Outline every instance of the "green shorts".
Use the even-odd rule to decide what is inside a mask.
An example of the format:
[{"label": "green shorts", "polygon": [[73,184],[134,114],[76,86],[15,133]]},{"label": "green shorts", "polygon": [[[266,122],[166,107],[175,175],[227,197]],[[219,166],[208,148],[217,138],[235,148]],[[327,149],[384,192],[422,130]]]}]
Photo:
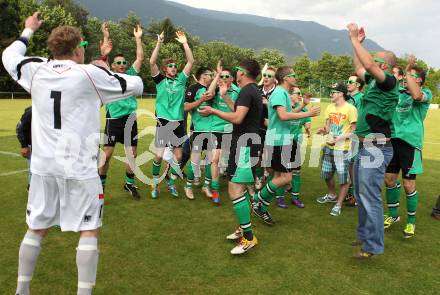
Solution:
[{"label": "green shorts", "polygon": [[247,144],[246,146],[242,146],[238,147],[237,144],[238,141],[233,138],[231,144],[228,163],[227,172],[230,178],[230,181],[235,183],[250,184],[255,182],[255,177],[254,168],[251,162],[251,157],[258,157],[258,145]]}]

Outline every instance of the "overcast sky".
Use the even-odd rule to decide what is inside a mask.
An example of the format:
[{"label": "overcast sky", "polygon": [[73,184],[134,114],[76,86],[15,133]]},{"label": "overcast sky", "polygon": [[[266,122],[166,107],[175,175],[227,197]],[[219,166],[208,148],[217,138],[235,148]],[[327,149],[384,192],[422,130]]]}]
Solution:
[{"label": "overcast sky", "polygon": [[238,13],[244,13],[281,19],[311,20],[335,29],[344,29],[349,22],[355,22],[365,28],[367,36],[377,42],[383,47],[393,51],[400,56],[406,53],[413,53],[418,57],[426,61],[431,66],[440,68],[440,1],[428,0],[366,0],[362,1],[336,0],[331,1],[313,0],[224,0],[216,1],[196,0],[171,0],[194,7]]}]

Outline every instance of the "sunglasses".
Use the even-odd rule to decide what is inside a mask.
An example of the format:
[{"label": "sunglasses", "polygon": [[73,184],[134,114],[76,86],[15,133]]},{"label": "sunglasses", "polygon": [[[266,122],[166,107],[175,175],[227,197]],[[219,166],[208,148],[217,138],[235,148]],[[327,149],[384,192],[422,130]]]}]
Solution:
[{"label": "sunglasses", "polygon": [[421,77],[417,74],[411,74],[409,75],[417,79],[418,78],[419,78]]},{"label": "sunglasses", "polygon": [[346,80],[346,84],[358,84],[358,82],[352,80],[348,80],[347,82]]},{"label": "sunglasses", "polygon": [[87,49],[89,42],[88,41],[84,41],[82,42],[77,46],[80,47],[84,47],[82,48]]},{"label": "sunglasses", "polygon": [[300,91],[295,91],[297,92],[291,92],[292,95],[302,95],[304,94]]},{"label": "sunglasses", "polygon": [[228,79],[232,76],[228,74],[224,75],[220,75],[220,78],[223,79]]},{"label": "sunglasses", "polygon": [[177,68],[177,64],[173,63],[171,64],[167,64],[167,67],[170,68]]},{"label": "sunglasses", "polygon": [[294,73],[286,75],[286,77],[295,77],[298,75]]},{"label": "sunglasses", "polygon": [[264,73],[263,76],[265,78],[273,78],[274,76],[275,75],[269,74]]},{"label": "sunglasses", "polygon": [[235,66],[237,67],[234,67],[234,70],[243,72],[243,73],[247,75],[250,73],[248,71],[243,68],[239,66]]},{"label": "sunglasses", "polygon": [[113,64],[120,65],[127,65],[127,61],[123,60],[125,61],[114,61]]},{"label": "sunglasses", "polygon": [[381,64],[385,64],[389,66],[391,66],[384,61],[386,60],[374,58],[374,61]]}]

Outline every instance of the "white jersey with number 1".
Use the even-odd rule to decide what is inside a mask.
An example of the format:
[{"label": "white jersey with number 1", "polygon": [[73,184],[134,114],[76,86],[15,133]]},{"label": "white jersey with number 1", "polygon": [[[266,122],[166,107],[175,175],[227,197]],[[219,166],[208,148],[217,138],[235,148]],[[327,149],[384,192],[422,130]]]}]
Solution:
[{"label": "white jersey with number 1", "polygon": [[144,85],[139,77],[113,73],[102,68],[92,65],[82,65],[70,60],[47,60],[43,58],[33,58],[25,57],[26,47],[25,43],[19,40],[13,43],[4,51],[2,59],[6,70],[32,96],[32,153],[31,172],[43,176],[53,176],[68,179],[86,179],[97,177],[97,161],[100,136],[100,105],[131,96],[141,95]]}]

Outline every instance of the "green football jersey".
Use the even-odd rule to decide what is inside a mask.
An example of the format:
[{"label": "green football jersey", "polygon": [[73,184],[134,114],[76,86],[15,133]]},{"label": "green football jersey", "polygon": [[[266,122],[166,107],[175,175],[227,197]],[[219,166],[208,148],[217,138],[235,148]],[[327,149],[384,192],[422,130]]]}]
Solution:
[{"label": "green football jersey", "polygon": [[[107,116],[107,117],[114,118],[120,118],[129,115],[137,110],[137,100],[135,96],[130,96],[125,99],[113,102],[106,104]],[[138,73],[134,68],[132,65],[126,72],[127,75],[136,76],[138,75]]]},{"label": "green football jersey", "polygon": [[[191,110],[191,118],[193,126],[195,132],[210,132],[211,128],[211,124],[212,118],[215,117],[211,115],[206,117],[200,115],[199,110],[199,108],[203,108],[204,105],[209,105],[209,102],[204,102],[197,108],[195,108]],[[194,98],[194,102],[200,100],[202,96],[207,90],[206,88],[200,88],[197,92]]]},{"label": "green football jersey", "polygon": [[430,104],[432,101],[432,92],[427,88],[422,87],[422,92],[425,98],[424,101],[415,101],[409,93],[400,93],[398,104],[392,120],[392,138],[398,138],[403,140],[412,146],[420,150],[423,148],[424,136],[424,126],[423,122],[426,117]]},{"label": "green football jersey", "polygon": [[362,92],[359,92],[354,95],[350,97],[352,98],[348,100],[348,104],[349,103],[356,107],[357,111],[358,109],[358,112],[361,106],[361,102],[364,95]]},{"label": "green football jersey", "polygon": [[288,91],[279,85],[273,92],[269,99],[268,112],[268,127],[266,135],[266,144],[270,146],[279,146],[288,145],[292,143],[291,129],[292,121],[283,121],[279,119],[277,111],[275,107],[280,106],[285,107],[287,112],[292,112],[292,105],[290,97]]},{"label": "green football jersey", "polygon": [[[227,133],[231,133],[233,129],[233,124],[217,116],[212,116],[211,127],[211,131],[214,132]],[[231,111],[218,92],[217,92],[214,98],[213,97],[212,107],[221,111],[226,112],[231,112]],[[236,101],[240,92],[240,88],[232,83],[226,95],[234,102]]]},{"label": "green football jersey", "polygon": [[153,77],[153,79],[156,84],[156,89],[157,93],[156,100],[156,116],[159,118],[165,119],[169,121],[180,121],[184,119],[184,107],[185,95],[186,83],[188,78],[184,72],[180,72],[175,79],[168,78],[159,73],[157,76]]},{"label": "green football jersey", "polygon": [[[379,133],[384,132],[390,128],[392,117],[396,107],[399,97],[399,83],[395,83],[394,88],[389,91],[385,91],[379,88],[375,79],[370,74],[366,73],[365,76],[365,80],[368,85],[366,93],[361,101],[361,106],[359,110],[358,119],[355,133],[360,137],[365,137],[373,133]],[[388,79],[394,78],[392,73],[385,72],[385,75],[389,77]],[[391,134],[385,134],[386,137],[391,136]]]},{"label": "green football jersey", "polygon": [[[308,117],[300,119],[291,121],[291,133],[293,137],[293,141],[294,140],[299,143],[301,143],[302,142],[303,128],[307,123],[311,123],[312,121],[311,117]],[[308,112],[308,109],[305,107],[304,106],[301,110],[301,112]]]}]

